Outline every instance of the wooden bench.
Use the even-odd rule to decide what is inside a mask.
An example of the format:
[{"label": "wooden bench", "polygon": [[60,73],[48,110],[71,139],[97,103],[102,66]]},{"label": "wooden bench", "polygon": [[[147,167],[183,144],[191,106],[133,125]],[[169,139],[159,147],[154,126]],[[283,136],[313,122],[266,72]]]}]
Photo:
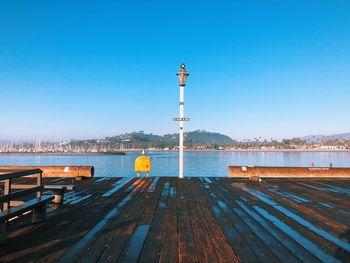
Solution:
[{"label": "wooden bench", "polygon": [[[41,222],[45,220],[46,208],[47,203],[55,198],[52,196],[46,195],[42,195],[43,186],[42,183],[42,171],[39,169],[34,169],[32,170],[8,171],[0,170],[0,181],[4,182],[4,191],[3,195],[0,195],[0,203],[1,207],[0,218],[0,243],[4,243],[6,240],[6,223],[12,218],[19,216],[28,211],[32,211],[32,222],[35,223]],[[14,183],[13,185],[13,179],[35,175],[38,177],[36,178],[37,184],[35,185],[27,185],[14,192],[11,190],[18,189]],[[12,207],[12,203],[14,199],[26,197],[27,199],[29,194],[33,194],[36,193],[36,197],[34,199],[26,200],[22,201],[22,204]]]},{"label": "wooden bench", "polygon": [[[71,191],[75,189],[75,186],[71,184],[46,184],[48,185],[43,185],[43,189],[46,190],[50,190],[54,198],[52,202],[55,204],[61,204],[63,203],[64,195],[64,191]],[[15,189],[19,189],[28,188],[28,186],[35,187],[35,185],[22,184],[18,184],[14,186]]]}]

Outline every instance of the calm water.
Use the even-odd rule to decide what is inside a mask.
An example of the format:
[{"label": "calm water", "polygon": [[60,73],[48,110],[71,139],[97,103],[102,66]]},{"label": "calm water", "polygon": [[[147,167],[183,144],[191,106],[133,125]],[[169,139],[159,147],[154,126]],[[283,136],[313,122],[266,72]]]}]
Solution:
[{"label": "calm water", "polygon": [[[184,171],[185,176],[227,176],[227,167],[230,165],[255,166],[310,166],[311,162],[315,162],[315,166],[328,166],[332,162],[334,167],[350,167],[350,152],[185,152]],[[0,155],[0,165],[61,165],[68,166],[72,165],[91,166],[95,166],[95,176],[113,176],[117,177],[124,176],[135,176],[133,169],[135,158],[140,154],[136,153],[130,153],[126,155],[45,155],[25,154],[21,155],[17,154]],[[158,176],[177,176],[178,172],[178,154],[175,152],[153,152],[145,154],[152,156],[152,168],[151,175]]]}]

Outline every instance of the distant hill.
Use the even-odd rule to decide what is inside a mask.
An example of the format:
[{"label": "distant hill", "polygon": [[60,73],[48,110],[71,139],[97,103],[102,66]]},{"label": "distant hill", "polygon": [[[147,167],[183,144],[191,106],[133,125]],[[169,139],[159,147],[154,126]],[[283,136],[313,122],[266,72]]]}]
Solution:
[{"label": "distant hill", "polygon": [[[135,132],[118,135],[111,137],[106,137],[105,140],[114,144],[123,144],[124,147],[131,148],[166,147],[173,147],[178,144],[178,134],[167,134],[162,136],[160,135],[148,134],[142,131],[138,132]],[[229,145],[234,143],[235,141],[231,138],[229,136],[218,133],[210,132],[202,130],[195,130],[197,131],[188,132],[184,134],[185,140],[185,145],[191,146],[200,145],[211,147],[214,147],[220,145]]]},{"label": "distant hill", "polygon": [[311,135],[300,138],[300,139],[305,140],[310,143],[310,142],[314,143],[327,141],[328,140],[332,140],[345,141],[350,140],[350,133],[340,133],[342,134],[324,135]]},{"label": "distant hill", "polygon": [[196,130],[198,131],[188,132],[186,135],[186,139],[188,143],[195,144],[205,145],[208,144],[213,145],[215,144],[220,145],[224,145],[233,144],[235,141],[231,138],[229,136],[218,133],[216,133],[204,131]]}]

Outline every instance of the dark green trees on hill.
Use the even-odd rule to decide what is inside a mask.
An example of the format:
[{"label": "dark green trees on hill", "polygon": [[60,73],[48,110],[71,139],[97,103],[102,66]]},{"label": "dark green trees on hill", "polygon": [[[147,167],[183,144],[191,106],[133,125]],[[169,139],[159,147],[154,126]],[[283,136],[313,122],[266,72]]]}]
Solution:
[{"label": "dark green trees on hill", "polygon": [[[172,148],[178,145],[178,134],[167,134],[163,136],[145,133],[141,131],[139,132],[128,133],[111,137],[108,137],[104,140],[113,144],[113,146],[118,145],[125,149],[132,148]],[[219,145],[220,146],[231,145],[235,142],[229,136],[223,135],[219,133],[215,133],[204,131],[197,130],[192,132],[185,133],[185,146],[189,147],[202,146],[210,148],[215,148]]]}]

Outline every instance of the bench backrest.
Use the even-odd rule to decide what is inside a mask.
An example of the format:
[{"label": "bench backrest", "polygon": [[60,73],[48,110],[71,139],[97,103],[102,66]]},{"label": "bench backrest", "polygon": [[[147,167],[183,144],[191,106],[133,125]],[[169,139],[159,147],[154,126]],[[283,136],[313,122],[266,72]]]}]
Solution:
[{"label": "bench backrest", "polygon": [[[19,170],[15,171],[11,170],[4,170],[0,169],[0,181],[4,182],[4,193],[0,197],[0,207],[2,211],[7,211],[10,207],[10,202],[16,198],[22,197],[36,192],[36,197],[39,198],[41,197],[43,187],[42,182],[42,170],[38,169],[26,170]],[[36,174],[36,185],[28,185],[28,187],[23,187],[22,189],[12,193],[12,189],[16,189],[15,185],[12,181],[13,179],[20,178],[26,176],[32,176]]]}]

